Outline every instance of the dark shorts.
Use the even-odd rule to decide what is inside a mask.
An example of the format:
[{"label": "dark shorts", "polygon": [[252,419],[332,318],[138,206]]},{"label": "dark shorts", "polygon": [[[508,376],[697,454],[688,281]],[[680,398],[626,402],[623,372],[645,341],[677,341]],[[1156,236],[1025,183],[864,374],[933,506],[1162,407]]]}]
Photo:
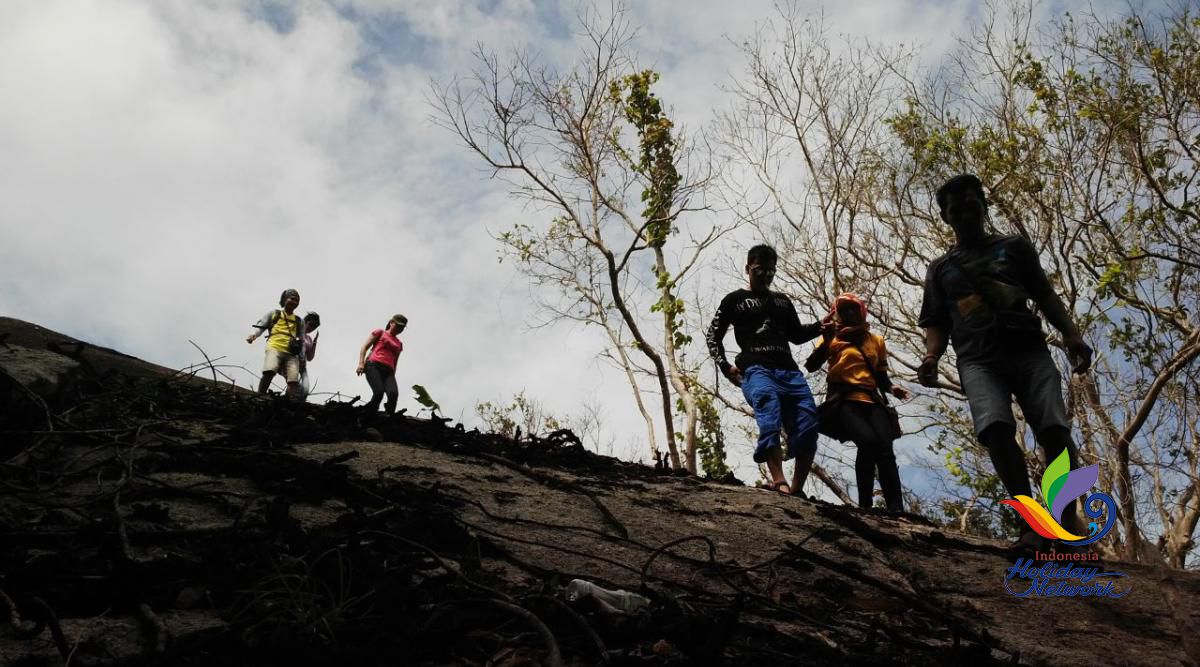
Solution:
[{"label": "dark shorts", "polygon": [[1014,397],[1036,436],[1051,427],[1069,427],[1062,391],[1062,378],[1048,351],[1042,349],[1007,358],[1001,363],[989,363],[973,361],[959,362],[958,369],[963,388],[969,403],[976,436],[995,423],[1016,424],[1012,409],[1012,401]]},{"label": "dark shorts", "polygon": [[742,387],[743,395],[754,411],[759,430],[759,435],[753,461],[760,463],[766,461],[769,451],[780,446],[780,431],[787,431],[787,449],[785,458],[790,459],[802,452],[815,451],[817,446],[818,426],[815,402],[802,372],[797,370],[770,369],[755,365],[743,370]]}]

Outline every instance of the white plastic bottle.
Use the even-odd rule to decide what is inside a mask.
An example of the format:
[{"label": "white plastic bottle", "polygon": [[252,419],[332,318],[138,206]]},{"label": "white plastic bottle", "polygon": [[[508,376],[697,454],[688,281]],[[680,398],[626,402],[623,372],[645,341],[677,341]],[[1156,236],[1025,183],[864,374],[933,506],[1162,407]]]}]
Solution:
[{"label": "white plastic bottle", "polygon": [[608,590],[583,579],[574,579],[566,586],[566,600],[571,603],[590,598],[600,603],[602,609],[612,612],[628,614],[634,614],[650,605],[650,600],[643,596],[623,590]]}]

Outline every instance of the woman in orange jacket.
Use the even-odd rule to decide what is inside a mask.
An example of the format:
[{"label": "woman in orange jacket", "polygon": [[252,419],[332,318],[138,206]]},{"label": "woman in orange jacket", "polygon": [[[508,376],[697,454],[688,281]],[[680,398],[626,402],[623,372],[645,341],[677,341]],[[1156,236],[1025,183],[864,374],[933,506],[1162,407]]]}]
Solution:
[{"label": "woman in orange jacket", "polygon": [[810,373],[828,363],[827,399],[819,410],[823,433],[832,434],[841,441],[852,440],[858,448],[855,467],[859,504],[865,508],[871,508],[877,469],[886,507],[892,511],[903,511],[902,490],[893,445],[896,434],[883,392],[904,400],[912,395],[904,388],[893,385],[888,375],[887,350],[883,337],[868,330],[866,303],[857,295],[846,293],[835,298],[829,315],[823,320],[822,339],[804,365]]}]

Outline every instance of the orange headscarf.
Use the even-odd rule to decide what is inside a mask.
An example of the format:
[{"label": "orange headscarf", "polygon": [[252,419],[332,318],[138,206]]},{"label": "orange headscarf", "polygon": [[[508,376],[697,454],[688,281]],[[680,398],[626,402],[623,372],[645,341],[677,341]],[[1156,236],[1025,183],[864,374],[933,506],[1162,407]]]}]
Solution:
[{"label": "orange headscarf", "polygon": [[846,301],[855,304],[859,307],[864,323],[867,318],[867,307],[864,300],[856,294],[847,292],[839,295],[834,299],[829,313],[831,317],[836,316],[839,306]]},{"label": "orange headscarf", "polygon": [[842,340],[853,341],[861,341],[869,327],[867,323],[867,307],[864,300],[856,294],[847,292],[839,295],[834,299],[829,315],[830,321],[836,321],[838,308],[841,304],[849,302],[857,305],[861,313],[862,323],[852,326],[841,326],[838,330],[836,336]]}]

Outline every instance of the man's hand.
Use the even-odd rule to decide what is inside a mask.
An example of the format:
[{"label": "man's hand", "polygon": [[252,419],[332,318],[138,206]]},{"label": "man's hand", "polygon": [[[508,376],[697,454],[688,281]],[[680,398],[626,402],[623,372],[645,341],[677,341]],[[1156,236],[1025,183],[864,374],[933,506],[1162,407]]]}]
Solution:
[{"label": "man's hand", "polygon": [[917,376],[918,380],[923,386],[930,387],[935,387],[939,386],[937,375],[938,375],[938,367],[939,357],[932,355],[926,355],[923,359],[917,371]]},{"label": "man's hand", "polygon": [[359,364],[356,369],[356,375],[360,376],[364,374],[365,370],[365,368],[364,364]]},{"label": "man's hand", "polygon": [[821,326],[820,331],[822,338],[827,342],[833,339],[837,331],[837,325],[833,320],[832,316],[830,315],[823,318],[820,322]]},{"label": "man's hand", "polygon": [[252,335],[247,336],[246,341],[247,343],[252,344],[255,340],[257,336],[254,334],[250,334]]},{"label": "man's hand", "polygon": [[727,379],[736,386],[741,387],[742,383],[742,372],[735,366],[731,365],[727,371],[724,374]]},{"label": "man's hand", "polygon": [[891,390],[892,395],[901,400],[908,400],[913,395],[908,390],[898,385],[894,385]]},{"label": "man's hand", "polygon": [[1076,374],[1082,374],[1088,371],[1091,366],[1093,354],[1093,350],[1083,339],[1079,334],[1071,337],[1065,337],[1064,342],[1072,368],[1072,371]]}]

